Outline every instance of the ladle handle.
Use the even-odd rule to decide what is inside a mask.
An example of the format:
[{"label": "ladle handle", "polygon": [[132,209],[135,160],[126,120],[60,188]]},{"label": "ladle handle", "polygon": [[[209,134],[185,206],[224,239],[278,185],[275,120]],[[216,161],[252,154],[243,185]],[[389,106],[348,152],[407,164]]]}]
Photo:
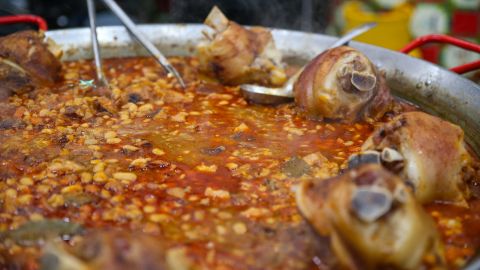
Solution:
[{"label": "ladle handle", "polygon": [[377,23],[375,22],[371,22],[359,26],[352,29],[342,36],[329,47],[329,49],[334,48],[348,44],[351,40],[360,35],[366,32],[377,25]]}]

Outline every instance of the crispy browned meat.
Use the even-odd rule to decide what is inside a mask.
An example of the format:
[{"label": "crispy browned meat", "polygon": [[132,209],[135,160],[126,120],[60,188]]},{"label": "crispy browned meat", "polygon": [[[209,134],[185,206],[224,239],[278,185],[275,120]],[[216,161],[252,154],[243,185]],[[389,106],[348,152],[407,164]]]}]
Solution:
[{"label": "crispy browned meat", "polygon": [[28,31],[23,31],[0,38],[0,57],[16,63],[20,66],[30,75],[43,82],[55,82],[59,77],[59,72],[61,68],[61,64],[57,57],[51,52],[46,42],[44,42],[44,36],[42,32]]},{"label": "crispy browned meat", "polygon": [[282,85],[286,80],[286,76],[281,63],[281,54],[276,48],[270,31],[261,27],[254,27],[247,29],[233,22],[228,20],[222,12],[218,8],[214,7],[204,23],[214,29],[215,33],[208,42],[201,43],[198,47],[198,55],[200,63],[200,68],[204,71],[213,75],[222,82],[227,84],[236,85],[244,83],[251,83],[269,85]]},{"label": "crispy browned meat", "polygon": [[32,90],[36,84],[51,84],[58,80],[60,76],[61,64],[57,57],[50,50],[46,42],[44,42],[44,36],[42,32],[28,31],[19,32],[0,38],[0,98],[4,98],[14,93],[23,93]]},{"label": "crispy browned meat", "polygon": [[320,235],[329,236],[331,240],[331,245],[340,265],[346,269],[419,269],[426,264],[444,265],[443,251],[438,234],[433,221],[417,202],[408,187],[397,177],[378,165],[370,164],[349,171],[342,175],[325,180],[315,180],[303,182],[297,193],[297,204],[302,213]]},{"label": "crispy browned meat", "polygon": [[342,46],[324,52],[311,61],[302,72],[294,86],[295,99],[300,108],[304,110],[310,116],[316,118],[323,118],[339,120],[345,122],[352,122],[358,120],[364,120],[368,118],[378,119],[391,107],[392,99],[389,89],[383,76],[375,67],[366,56],[353,48]]},{"label": "crispy browned meat", "polygon": [[395,162],[402,162],[390,168],[400,175],[402,179],[413,186],[416,198],[422,203],[427,203],[437,200],[452,202],[458,205],[467,206],[466,200],[469,196],[463,173],[472,165],[472,159],[465,147],[463,130],[458,126],[431,115],[421,112],[408,112],[398,116],[391,121],[378,128],[362,146],[362,150],[376,150],[393,149],[401,155]]},{"label": "crispy browned meat", "polygon": [[33,88],[33,83],[31,77],[26,73],[24,69],[20,67],[16,64],[10,61],[4,59],[0,59],[0,101],[8,97],[14,93],[19,93],[19,94],[31,91]]}]

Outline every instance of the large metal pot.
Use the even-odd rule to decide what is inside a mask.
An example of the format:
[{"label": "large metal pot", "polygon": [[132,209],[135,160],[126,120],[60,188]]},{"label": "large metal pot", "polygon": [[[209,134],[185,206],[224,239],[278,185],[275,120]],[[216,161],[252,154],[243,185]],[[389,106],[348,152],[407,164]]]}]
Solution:
[{"label": "large metal pot", "polygon": [[[467,141],[476,153],[480,155],[480,86],[456,74],[427,62],[396,52],[377,47],[352,41],[351,46],[363,51],[381,70],[385,71],[388,83],[396,95],[419,105],[423,109],[462,126],[466,134]],[[205,26],[192,24],[165,24],[161,25],[147,25],[139,27],[160,49],[164,53],[168,55],[194,55],[196,44],[203,39],[202,31],[205,30]],[[282,52],[286,61],[301,64],[311,59],[329,46],[336,38],[329,36],[292,31],[273,29],[273,35],[277,46]],[[97,30],[103,57],[119,57],[141,55],[146,55],[146,51],[132,39],[128,32],[122,27],[101,27]],[[86,59],[92,58],[89,28],[50,31],[45,34],[55,41],[64,50],[63,61]],[[466,269],[479,269],[480,260],[476,260]]]},{"label": "large metal pot", "polygon": [[[468,143],[476,153],[480,155],[480,86],[456,74],[432,64],[400,53],[377,47],[352,41],[351,45],[365,53],[381,70],[385,71],[388,83],[396,95],[421,106],[424,110],[438,115],[463,127]],[[142,25],[140,29],[167,55],[193,55],[197,43],[203,39],[202,31],[206,29],[203,25],[191,24]],[[328,36],[294,31],[274,29],[273,34],[277,47],[282,51],[287,62],[302,63],[311,59],[330,45],[336,38]],[[127,31],[122,27],[99,27],[98,35],[103,57],[119,57],[124,56],[147,55],[142,47],[134,41]],[[85,28],[64,30],[50,31],[46,34],[59,44],[64,51],[63,60],[72,60],[92,58],[89,30]]]}]

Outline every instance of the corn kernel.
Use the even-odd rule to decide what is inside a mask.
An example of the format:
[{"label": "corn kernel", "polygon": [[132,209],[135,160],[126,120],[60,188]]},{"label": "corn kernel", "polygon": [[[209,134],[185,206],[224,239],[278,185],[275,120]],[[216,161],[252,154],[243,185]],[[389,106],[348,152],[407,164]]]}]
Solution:
[{"label": "corn kernel", "polygon": [[81,182],[84,183],[90,183],[92,180],[92,174],[88,172],[82,172],[80,176],[81,178]]},{"label": "corn kernel", "polygon": [[185,195],[185,192],[183,188],[175,187],[173,188],[171,188],[167,189],[167,194],[168,194],[175,197],[183,199]]},{"label": "corn kernel", "polygon": [[105,164],[104,162],[100,162],[96,164],[95,165],[93,168],[93,172],[103,172],[105,168]]},{"label": "corn kernel", "polygon": [[247,228],[245,224],[241,222],[236,222],[238,223],[233,224],[233,231],[237,234],[245,234],[247,232]]},{"label": "corn kernel", "polygon": [[106,181],[108,177],[107,176],[104,172],[98,172],[94,174],[93,179],[96,183],[97,182],[101,183]]},{"label": "corn kernel", "polygon": [[108,138],[106,141],[107,144],[117,144],[121,142],[121,139],[119,138]]},{"label": "corn kernel", "polygon": [[153,222],[158,223],[168,222],[170,219],[170,217],[168,215],[164,214],[153,214],[149,216],[149,220]]},{"label": "corn kernel", "polygon": [[58,207],[64,205],[64,197],[62,195],[58,194],[53,194],[52,197],[51,195],[47,201],[50,206],[54,207]]},{"label": "corn kernel", "polygon": [[80,184],[76,184],[74,185],[68,186],[61,189],[61,193],[63,194],[66,193],[71,193],[82,192],[83,190],[82,186]]},{"label": "corn kernel", "polygon": [[136,180],[137,179],[137,175],[135,173],[127,172],[117,172],[113,174],[113,177],[118,180],[123,181],[127,181],[132,182]]},{"label": "corn kernel", "polygon": [[22,185],[29,186],[33,185],[33,180],[29,177],[22,177],[20,180],[20,182]]},{"label": "corn kernel", "polygon": [[104,138],[107,139],[109,139],[117,137],[117,133],[114,131],[108,131],[104,134]]},{"label": "corn kernel", "polygon": [[152,151],[152,153],[158,156],[164,155],[165,153],[164,151],[158,148],[154,148]]},{"label": "corn kernel", "polygon": [[155,212],[155,207],[151,205],[147,205],[143,207],[143,211],[146,213],[150,214],[154,212]]}]

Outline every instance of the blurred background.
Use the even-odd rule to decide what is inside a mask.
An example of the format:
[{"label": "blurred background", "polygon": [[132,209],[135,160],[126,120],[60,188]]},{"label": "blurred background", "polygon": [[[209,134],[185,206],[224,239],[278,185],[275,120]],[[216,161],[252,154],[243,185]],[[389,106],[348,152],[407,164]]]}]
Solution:
[{"label": "blurred background", "polygon": [[[415,37],[432,33],[440,33],[450,35],[474,42],[480,42],[480,0],[365,0],[361,1],[347,0],[134,0],[116,0],[137,23],[201,23],[215,4],[232,20],[245,25],[256,25],[338,35],[357,25],[374,20],[380,24],[373,30],[358,38],[358,40],[395,50],[399,50]],[[50,29],[81,27],[88,26],[88,21],[85,0],[0,0],[0,16],[16,14],[33,14],[41,16],[47,20]],[[450,46],[432,44],[414,52],[413,55],[444,66],[450,67],[480,59],[480,55]],[[97,0],[97,20],[100,25],[116,25],[120,23],[99,0]],[[0,25],[0,35],[6,34],[30,27],[26,25]]]}]

